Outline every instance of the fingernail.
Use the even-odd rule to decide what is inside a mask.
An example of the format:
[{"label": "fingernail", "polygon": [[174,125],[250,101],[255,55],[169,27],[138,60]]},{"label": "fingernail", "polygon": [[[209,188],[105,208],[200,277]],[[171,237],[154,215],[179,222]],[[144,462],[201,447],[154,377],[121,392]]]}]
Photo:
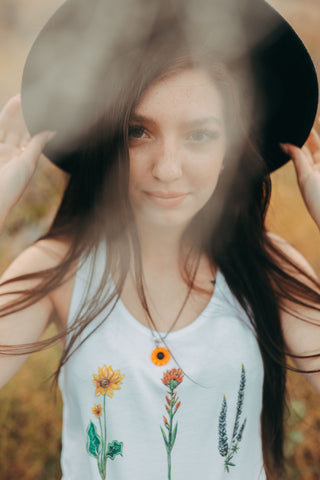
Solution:
[{"label": "fingernail", "polygon": [[279,143],[280,146],[283,151],[287,154],[289,154],[289,149],[288,145],[283,143]]},{"label": "fingernail", "polygon": [[50,141],[56,136],[57,132],[53,131],[48,131],[47,133],[46,142],[49,142]]}]

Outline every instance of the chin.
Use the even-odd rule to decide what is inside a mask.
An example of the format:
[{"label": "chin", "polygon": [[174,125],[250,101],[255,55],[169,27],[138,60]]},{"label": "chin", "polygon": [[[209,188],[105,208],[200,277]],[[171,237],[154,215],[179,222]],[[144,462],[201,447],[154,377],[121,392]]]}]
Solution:
[{"label": "chin", "polygon": [[140,216],[141,221],[146,225],[149,224],[153,228],[159,227],[164,228],[172,227],[173,228],[186,227],[192,219],[193,215],[182,214],[182,212],[166,211],[168,212],[149,212],[146,215]]}]

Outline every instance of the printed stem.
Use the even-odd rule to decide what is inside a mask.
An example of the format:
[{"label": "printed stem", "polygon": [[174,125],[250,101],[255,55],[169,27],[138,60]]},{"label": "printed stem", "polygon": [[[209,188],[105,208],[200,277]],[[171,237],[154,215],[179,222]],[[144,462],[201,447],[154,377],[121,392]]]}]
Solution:
[{"label": "printed stem", "polygon": [[168,469],[168,480],[171,480],[171,458],[172,444],[171,446],[172,438],[172,407],[170,408],[169,419],[169,439],[168,437],[169,442],[167,455]]},{"label": "printed stem", "polygon": [[178,423],[174,424],[174,417],[181,404],[175,390],[182,381],[183,377],[181,370],[172,369],[165,372],[164,376],[162,380],[164,384],[168,387],[167,394],[165,397],[166,402],[165,406],[166,412],[166,416],[163,414],[164,428],[160,427],[165,445],[167,454],[168,474],[168,480],[171,480],[171,454],[176,440]]},{"label": "printed stem", "polygon": [[106,453],[107,441],[106,422],[106,397],[104,394],[103,399],[103,410],[104,426],[103,445],[102,453],[103,457],[103,464],[104,480],[106,477],[106,466],[107,460]]},{"label": "printed stem", "polygon": [[169,445],[168,446],[168,453],[167,457],[168,465],[168,480],[171,480],[171,452],[173,447],[172,443],[172,439],[173,409],[173,405],[174,401],[173,400],[173,389],[170,389],[170,408],[168,414],[169,412],[169,424],[168,441]]},{"label": "printed stem", "polygon": [[102,443],[102,448],[100,454],[99,454],[97,459],[98,463],[98,466],[99,472],[101,476],[102,480],[104,480],[102,475],[103,475],[102,461],[103,443],[103,432],[101,420],[101,417],[99,417],[99,423],[101,435]]}]

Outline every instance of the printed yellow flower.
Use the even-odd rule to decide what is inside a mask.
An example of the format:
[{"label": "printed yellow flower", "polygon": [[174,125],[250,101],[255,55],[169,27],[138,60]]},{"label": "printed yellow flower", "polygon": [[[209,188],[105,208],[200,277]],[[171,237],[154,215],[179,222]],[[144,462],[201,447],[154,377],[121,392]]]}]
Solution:
[{"label": "printed yellow flower", "polygon": [[102,408],[101,404],[95,404],[93,408],[92,406],[92,413],[96,416],[94,417],[99,418],[101,415],[102,417],[102,412],[103,408]]},{"label": "printed yellow flower", "polygon": [[108,367],[104,364],[103,367],[98,367],[98,374],[93,374],[94,379],[92,382],[96,387],[95,396],[106,395],[112,398],[115,390],[119,390],[122,388],[118,385],[122,385],[122,379],[126,376],[120,374],[120,369],[113,371],[112,365]]}]

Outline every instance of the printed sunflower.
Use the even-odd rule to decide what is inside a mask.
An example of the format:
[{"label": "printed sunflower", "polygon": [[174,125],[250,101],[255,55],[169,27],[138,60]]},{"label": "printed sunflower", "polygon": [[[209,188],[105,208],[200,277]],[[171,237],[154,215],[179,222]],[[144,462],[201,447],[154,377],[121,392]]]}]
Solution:
[{"label": "printed sunflower", "polygon": [[163,347],[157,347],[152,351],[151,356],[151,358],[153,363],[158,366],[162,366],[167,364],[170,360],[171,356],[169,351],[167,348]]},{"label": "printed sunflower", "polygon": [[94,407],[91,408],[92,412],[98,420],[99,417],[101,417],[103,409],[101,405],[102,404],[95,404]]},{"label": "printed sunflower", "polygon": [[103,367],[98,367],[98,375],[93,373],[94,380],[92,381],[96,388],[95,392],[95,396],[106,395],[112,398],[115,390],[119,390],[122,388],[118,386],[122,384],[122,379],[126,376],[120,374],[120,369],[113,371],[112,366],[107,367],[105,364]]},{"label": "printed sunflower", "polygon": [[112,366],[103,365],[102,367],[98,367],[98,374],[93,374],[94,380],[92,381],[96,388],[95,392],[95,396],[103,395],[103,406],[100,404],[95,404],[91,409],[93,414],[98,421],[98,428],[91,420],[87,429],[87,444],[86,446],[88,454],[96,459],[101,480],[106,480],[107,472],[107,460],[113,461],[118,455],[123,456],[123,443],[116,440],[109,442],[107,440],[106,404],[106,396],[113,397],[115,390],[121,390],[122,379],[126,376],[120,374],[120,370],[113,370]]}]

